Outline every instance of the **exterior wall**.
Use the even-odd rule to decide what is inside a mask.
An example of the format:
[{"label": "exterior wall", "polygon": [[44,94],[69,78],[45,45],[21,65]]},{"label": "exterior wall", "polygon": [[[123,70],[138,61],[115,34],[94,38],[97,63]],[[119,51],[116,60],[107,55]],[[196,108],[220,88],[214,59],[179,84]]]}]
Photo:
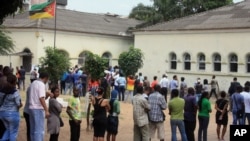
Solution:
[{"label": "exterior wall", "polygon": [[[220,86],[220,90],[227,90],[231,81],[232,81],[233,77],[238,77],[238,80],[243,84],[249,79],[250,73],[246,73],[246,57],[250,52],[250,47],[249,49],[250,41],[249,39],[250,35],[250,31],[244,30],[239,30],[223,31],[187,31],[179,32],[175,31],[169,32],[135,32],[135,47],[143,50],[145,58],[144,63],[144,67],[140,70],[145,76],[146,74],[151,81],[155,74],[160,79],[163,73],[167,73],[170,80],[174,74],[178,75],[180,80],[180,77],[185,77],[187,81],[189,86],[193,86],[197,78],[206,79],[211,80],[212,75],[216,75]],[[233,52],[238,56],[238,72],[234,73],[229,71],[229,57]],[[221,56],[221,72],[213,71],[213,57],[212,57],[215,53],[219,53]],[[206,70],[198,70],[198,55],[201,53],[205,54],[206,58]],[[184,54],[188,52],[191,56],[191,71],[184,70]],[[174,52],[177,56],[177,70],[170,70],[170,54]]]},{"label": "exterior wall", "polygon": [[[80,53],[84,51],[90,51],[95,54],[102,56],[103,53],[108,52],[112,55],[112,65],[117,65],[117,60],[119,56],[123,51],[127,51],[131,45],[133,45],[133,38],[122,37],[108,36],[103,35],[89,34],[78,33],[68,32],[57,31],[56,40],[56,47],[63,50],[67,52],[72,60],[71,59],[72,66],[78,63],[77,59]],[[20,52],[24,50],[24,48],[29,48],[33,54],[32,61],[32,65],[39,65],[39,58],[45,56],[44,47],[49,46],[54,46],[54,32],[49,30],[33,29],[7,29],[12,32],[10,35],[14,41],[16,46],[15,52]],[[22,65],[22,57],[18,56],[11,56],[11,62],[13,67]],[[10,65],[10,56],[1,56],[0,64],[6,65]]]}]

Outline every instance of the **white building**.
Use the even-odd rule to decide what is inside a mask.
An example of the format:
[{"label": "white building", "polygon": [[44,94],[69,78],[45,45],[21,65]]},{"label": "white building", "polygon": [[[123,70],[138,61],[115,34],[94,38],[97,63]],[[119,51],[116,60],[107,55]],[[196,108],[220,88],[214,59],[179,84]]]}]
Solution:
[{"label": "white building", "polygon": [[[101,56],[108,58],[110,61],[110,65],[116,65],[118,57],[123,51],[127,51],[129,47],[133,45],[134,41],[133,34],[129,31],[141,22],[132,19],[122,18],[116,15],[108,14],[94,14],[62,9],[57,9],[57,15],[56,20],[57,24],[56,31],[56,47],[65,52],[71,59],[72,65],[80,64],[80,65],[84,64],[84,55],[85,51],[90,51]],[[13,68],[14,67],[23,65],[26,71],[30,71],[32,65],[36,65],[39,64],[39,58],[45,56],[44,47],[49,46],[54,46],[54,40],[55,18],[49,19],[30,20],[28,12],[24,12],[24,13],[6,18],[3,25],[6,26],[7,30],[11,32],[10,36],[11,36],[15,43],[15,53],[10,56],[1,56],[0,64],[7,65],[11,63]]]},{"label": "white building", "polygon": [[151,81],[154,75],[161,79],[162,74],[167,73],[171,80],[174,73],[180,77],[185,77],[188,84],[188,86],[193,86],[197,78],[206,79],[211,80],[212,75],[216,75],[220,86],[220,90],[227,90],[231,81],[232,81],[233,77],[238,77],[238,79],[242,85],[249,79],[250,73],[250,18],[249,14],[250,10],[250,0],[246,0],[246,1],[205,12],[167,22],[157,24],[134,32],[135,36],[135,47],[143,50],[145,56],[144,67],[140,70],[143,74],[148,76]]}]

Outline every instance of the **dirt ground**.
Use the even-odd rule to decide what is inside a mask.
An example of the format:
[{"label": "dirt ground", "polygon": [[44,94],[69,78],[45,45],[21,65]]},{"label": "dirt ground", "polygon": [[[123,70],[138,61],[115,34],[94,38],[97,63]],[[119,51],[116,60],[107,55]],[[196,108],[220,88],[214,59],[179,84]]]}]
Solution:
[{"label": "dirt ground", "polygon": [[[121,113],[119,119],[120,119],[119,128],[119,132],[117,136],[117,141],[133,141],[133,119],[132,104],[128,103],[121,102]],[[62,127],[60,133],[59,137],[59,141],[69,141],[70,139],[70,130],[68,120],[68,118],[66,114],[66,110],[64,107],[62,115],[64,123],[64,127]],[[215,114],[214,105],[212,105],[213,107],[213,113],[212,111],[208,130],[208,140],[211,141],[217,141],[216,129],[215,118]],[[86,128],[86,118],[83,118],[83,121],[81,125],[81,134],[80,141],[91,141],[93,137],[93,131],[87,131]],[[21,119],[18,138],[17,140],[20,141],[26,141],[26,127],[24,118],[22,117]],[[165,128],[165,137],[166,141],[170,141],[171,139],[170,118],[171,117],[167,114],[168,110],[165,111],[166,115]],[[229,141],[229,126],[228,124],[228,129],[226,134],[225,137],[225,141]],[[48,135],[45,128],[45,141],[49,141],[49,133]],[[197,122],[195,134],[197,140],[198,128],[198,124]],[[232,121],[231,116],[231,113],[229,113],[229,125]],[[24,92],[22,92],[22,97],[23,101],[25,99]],[[177,132],[178,141],[179,140],[181,140],[179,133]],[[60,96],[66,99],[70,97],[68,96]],[[211,99],[212,103],[214,103],[215,99]],[[158,139],[152,139],[152,141],[156,141]]]}]

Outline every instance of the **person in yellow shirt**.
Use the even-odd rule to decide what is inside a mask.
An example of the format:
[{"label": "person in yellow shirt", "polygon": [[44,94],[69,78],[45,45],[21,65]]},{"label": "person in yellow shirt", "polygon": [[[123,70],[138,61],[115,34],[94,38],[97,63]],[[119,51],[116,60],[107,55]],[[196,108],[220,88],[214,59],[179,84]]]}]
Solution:
[{"label": "person in yellow shirt", "polygon": [[132,75],[131,74],[128,78],[127,76],[127,90],[126,94],[127,92],[126,96],[127,94],[126,98],[125,102],[126,101],[127,103],[130,96],[130,101],[132,101],[134,90],[135,79],[134,79]]},{"label": "person in yellow shirt", "polygon": [[67,113],[69,116],[70,131],[71,133],[70,141],[79,141],[80,135],[81,123],[82,119],[81,110],[81,105],[79,97],[79,92],[80,92],[78,88],[76,87],[74,87],[73,92],[74,93],[72,97],[69,100],[69,104],[67,108]]}]

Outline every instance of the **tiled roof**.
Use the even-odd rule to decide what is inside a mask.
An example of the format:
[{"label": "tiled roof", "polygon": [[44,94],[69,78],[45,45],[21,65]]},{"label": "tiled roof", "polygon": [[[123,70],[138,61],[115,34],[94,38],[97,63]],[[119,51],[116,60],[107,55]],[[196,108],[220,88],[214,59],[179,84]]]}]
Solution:
[{"label": "tiled roof", "polygon": [[[128,32],[129,29],[133,29],[136,25],[140,24],[143,22],[137,20],[125,18],[122,18],[110,15],[104,14],[97,14],[87,13],[75,11],[64,9],[57,9],[57,30],[77,32],[88,33],[108,35],[117,36],[131,36],[130,32]],[[21,14],[16,15],[13,17],[9,17],[4,21],[3,25],[9,28],[32,28],[49,29],[54,30],[55,19],[54,18],[50,19],[32,20],[29,19],[29,13],[28,11]]]},{"label": "tiled roof", "polygon": [[245,0],[245,1],[238,3],[226,6],[212,10],[200,13],[185,17],[166,22],[160,23],[155,25],[140,29],[137,31],[163,31],[194,30],[200,30],[221,29],[239,29],[250,28],[250,0]]}]

